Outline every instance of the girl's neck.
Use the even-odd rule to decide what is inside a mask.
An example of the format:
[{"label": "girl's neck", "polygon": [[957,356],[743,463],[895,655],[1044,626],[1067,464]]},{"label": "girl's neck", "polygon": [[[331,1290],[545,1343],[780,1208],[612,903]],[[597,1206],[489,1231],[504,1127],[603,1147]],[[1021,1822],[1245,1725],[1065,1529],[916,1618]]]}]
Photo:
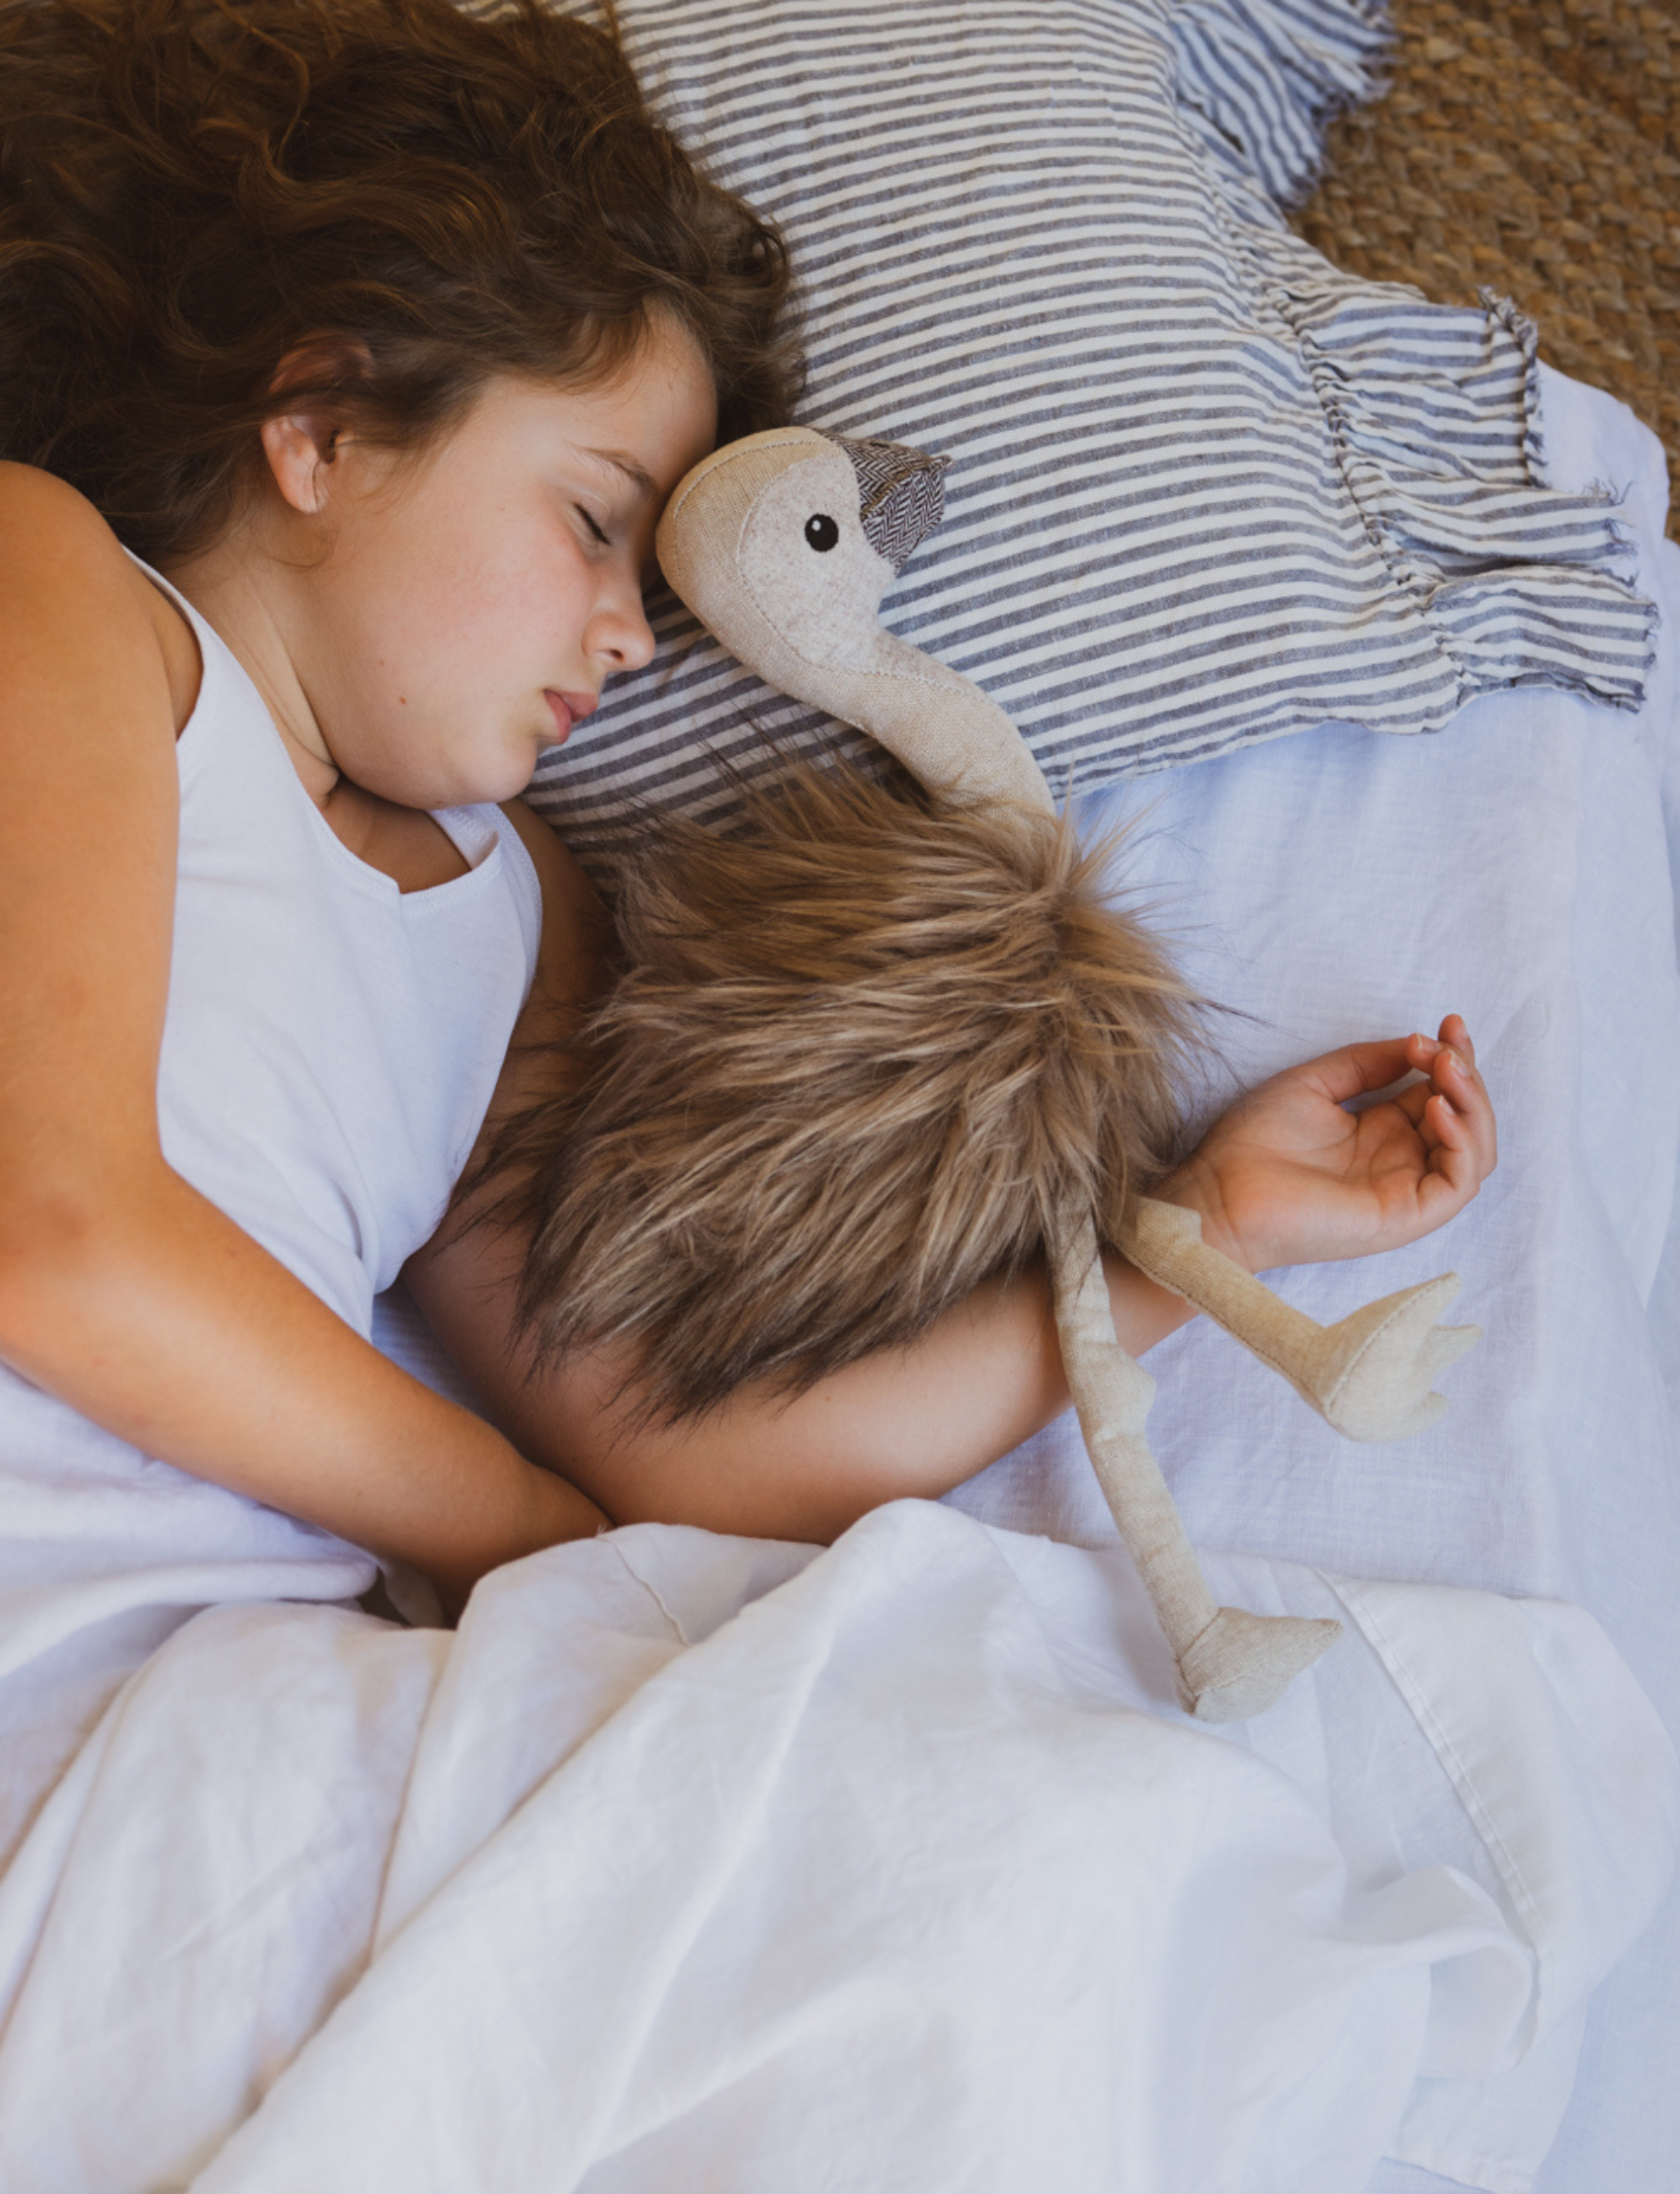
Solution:
[{"label": "girl's neck", "polygon": [[319,726],[289,635],[294,622],[284,567],[263,542],[248,538],[253,528],[242,520],[206,552],[172,564],[163,574],[216,633],[250,678],[268,710],[288,755],[310,798],[325,811],[344,782]]},{"label": "girl's neck", "polygon": [[[467,862],[429,812],[394,805],[351,783],[327,756],[299,678],[284,642],[283,626],[260,586],[250,585],[244,568],[211,555],[175,564],[164,575],[221,638],[251,678],[274,722],[284,748],[305,790],[341,842],[367,865],[390,877],[404,893],[429,889],[466,873]],[[175,646],[185,645],[191,660],[190,684],[177,694],[177,733],[183,728],[197,698],[200,668],[195,637],[173,603],[149,585],[159,613],[176,628]]]}]

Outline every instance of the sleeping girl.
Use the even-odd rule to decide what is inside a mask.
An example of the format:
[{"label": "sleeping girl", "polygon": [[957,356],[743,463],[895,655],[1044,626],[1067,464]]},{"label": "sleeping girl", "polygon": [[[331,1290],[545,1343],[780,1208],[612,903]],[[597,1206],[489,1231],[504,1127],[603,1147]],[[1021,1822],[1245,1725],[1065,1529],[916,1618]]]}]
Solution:
[{"label": "sleeping girl", "polygon": [[[605,918],[575,863],[517,796],[613,675],[651,654],[640,592],[663,500],[713,444],[784,419],[796,388],[788,266],[776,233],[697,172],[648,113],[607,34],[529,4],[479,16],[427,0],[29,0],[0,14],[0,851],[5,1068],[0,1089],[0,1729],[12,1763],[0,1819],[3,1854],[121,1676],[197,1608],[237,1599],[347,1600],[371,1586],[378,1561],[421,1570],[452,1610],[499,1563],[621,1521],[662,1519],[789,1539],[827,1539],[884,1499],[946,1492],[1066,1406],[1043,1278],[994,1279],[909,1348],[871,1356],[797,1393],[748,1388],[706,1416],[662,1423],[634,1409],[634,1367],[599,1351],[540,1362],[518,1319],[519,1227],[439,1227],[475,1147],[557,1071],[552,1037],[593,983]],[[1254,1269],[1368,1254],[1416,1239],[1462,1210],[1494,1162],[1494,1122],[1467,1029],[1451,1016],[1438,1032],[1353,1045],[1247,1095],[1154,1193],[1200,1211],[1208,1237]],[[483,1397],[476,1416],[399,1371],[369,1340],[373,1299],[403,1272]],[[1118,1334],[1135,1355],[1190,1313],[1116,1256],[1107,1276]]]}]

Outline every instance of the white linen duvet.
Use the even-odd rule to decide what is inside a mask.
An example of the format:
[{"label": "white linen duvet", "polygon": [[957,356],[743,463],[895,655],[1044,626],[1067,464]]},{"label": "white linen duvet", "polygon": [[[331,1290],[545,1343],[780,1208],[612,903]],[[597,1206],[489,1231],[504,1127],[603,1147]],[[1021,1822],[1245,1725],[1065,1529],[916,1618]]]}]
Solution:
[{"label": "white linen duvet", "polygon": [[928,1503],[882,1509],[822,1554],[645,1526],[534,1558],[489,1580],[455,1638],[318,1606],[231,1607],[197,1618],[136,1675],[50,1803],[0,1894],[0,1980],[12,2007],[0,2056],[0,2175],[11,2194],[96,2194],[192,2186],[202,2194],[563,2194],[1042,2188],[1064,2194],[1354,2194],[1410,2111],[1428,2116],[1566,2029],[1586,1990],[1643,1921],[1667,1868],[1676,1769],[1651,1710],[1590,1618],[1563,1607],[1405,1586],[1334,1588],[1286,1564],[1215,1564],[1216,1590],[1349,1619],[1354,1638],[1252,1748],[1185,1723],[1167,1704],[1165,1659],[1125,1559],[1020,1538]]}]

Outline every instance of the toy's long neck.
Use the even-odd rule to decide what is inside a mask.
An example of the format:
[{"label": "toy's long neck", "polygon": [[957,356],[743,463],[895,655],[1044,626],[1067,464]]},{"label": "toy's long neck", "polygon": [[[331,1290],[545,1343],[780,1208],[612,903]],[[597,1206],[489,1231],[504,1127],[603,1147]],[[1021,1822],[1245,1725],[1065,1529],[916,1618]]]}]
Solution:
[{"label": "toy's long neck", "polygon": [[821,705],[871,734],[933,792],[962,802],[999,800],[1049,810],[1054,805],[1048,784],[1018,730],[1001,709],[970,682],[928,655],[882,632],[875,633],[860,668],[823,667]]}]

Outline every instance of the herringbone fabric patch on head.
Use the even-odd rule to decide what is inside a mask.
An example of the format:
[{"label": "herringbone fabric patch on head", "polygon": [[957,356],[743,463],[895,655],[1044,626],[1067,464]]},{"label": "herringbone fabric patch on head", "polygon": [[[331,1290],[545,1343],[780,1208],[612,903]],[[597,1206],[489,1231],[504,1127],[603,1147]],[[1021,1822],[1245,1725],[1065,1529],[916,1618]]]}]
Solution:
[{"label": "herringbone fabric patch on head", "polygon": [[858,477],[863,530],[872,548],[898,572],[925,537],[940,523],[944,512],[944,473],[951,461],[948,457],[932,457],[890,442],[836,438],[850,461]]}]

